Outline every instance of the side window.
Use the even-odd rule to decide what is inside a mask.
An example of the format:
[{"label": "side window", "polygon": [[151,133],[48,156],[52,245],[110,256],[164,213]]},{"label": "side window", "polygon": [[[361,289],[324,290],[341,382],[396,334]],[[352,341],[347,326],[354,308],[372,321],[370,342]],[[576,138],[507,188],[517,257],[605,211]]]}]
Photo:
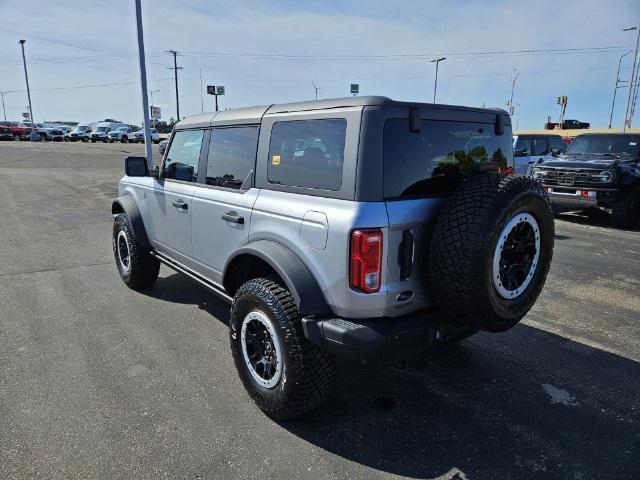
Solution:
[{"label": "side window", "polygon": [[527,138],[519,137],[514,148],[514,157],[525,157],[531,155],[531,139]]},{"label": "side window", "polygon": [[347,123],[345,119],[317,119],[311,120],[277,122],[272,126],[267,172],[267,178],[270,183],[335,191],[340,190],[342,183],[342,177],[346,131]]},{"label": "side window", "polygon": [[197,182],[198,165],[203,136],[203,130],[183,130],[175,133],[164,161],[163,177],[165,178],[193,182]]},{"label": "side window", "polygon": [[534,138],[532,141],[532,155],[536,156],[537,155],[545,155],[548,153],[547,138]]},{"label": "side window", "polygon": [[567,144],[559,137],[549,137],[549,147],[558,149],[560,152],[564,152],[566,149]]},{"label": "side window", "polygon": [[259,130],[257,126],[248,126],[245,127],[216,128],[212,130],[206,173],[206,184],[236,189],[240,189],[247,178],[254,168]]}]

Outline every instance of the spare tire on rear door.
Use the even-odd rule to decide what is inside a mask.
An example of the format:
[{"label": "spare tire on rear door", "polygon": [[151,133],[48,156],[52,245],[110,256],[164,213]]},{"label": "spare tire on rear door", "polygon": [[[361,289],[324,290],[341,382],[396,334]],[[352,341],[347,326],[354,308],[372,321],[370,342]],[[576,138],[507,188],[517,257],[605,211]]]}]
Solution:
[{"label": "spare tire on rear door", "polygon": [[554,225],[553,216],[541,184],[531,178],[492,173],[478,173],[470,176],[444,206],[436,223],[429,254],[429,279],[432,296],[447,321],[455,325],[473,325],[483,330],[495,332],[507,330],[516,324],[531,308],[542,290],[551,263],[554,240]]}]

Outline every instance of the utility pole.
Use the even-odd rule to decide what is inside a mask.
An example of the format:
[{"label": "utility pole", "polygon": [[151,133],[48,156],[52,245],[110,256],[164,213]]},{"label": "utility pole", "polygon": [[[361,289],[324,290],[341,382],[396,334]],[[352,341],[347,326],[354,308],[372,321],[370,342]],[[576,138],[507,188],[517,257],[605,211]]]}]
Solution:
[{"label": "utility pole", "polygon": [[135,0],[136,13],[137,33],[141,82],[142,103],[144,127],[145,150],[148,169],[153,170],[154,164],[153,164],[149,117],[150,115],[147,93],[147,82],[144,45],[141,5],[141,0]]},{"label": "utility pole", "polygon": [[631,128],[631,117],[630,113],[631,103],[633,96],[633,92],[636,79],[636,66],[638,54],[638,49],[640,42],[640,29],[638,26],[625,28],[624,27],[623,31],[637,31],[637,37],[634,55],[634,60],[632,69],[631,78],[629,84],[629,91],[625,116],[623,131],[626,131],[626,128]]},{"label": "utility pole", "polygon": [[514,110],[513,100],[515,85],[517,79],[519,75],[519,72],[514,67],[514,70],[515,74],[513,79],[512,80],[512,86],[510,99],[508,103],[509,109],[509,114],[512,115],[514,114],[515,108]]},{"label": "utility pole", "polygon": [[0,96],[2,100],[2,106],[3,110],[4,120],[5,122],[7,120],[6,113],[5,105],[4,100],[4,96],[10,93],[12,93],[15,91],[3,91],[5,92],[0,91]]},{"label": "utility pole", "polygon": [[204,113],[204,109],[203,90],[202,69],[200,67],[200,85],[201,103],[201,113]]},{"label": "utility pole", "polygon": [[446,60],[446,57],[442,57],[440,58],[431,60],[430,63],[435,63],[436,65],[435,76],[434,87],[433,102],[435,105],[436,101],[437,83],[438,75],[438,67],[440,62]]},{"label": "utility pole", "polygon": [[619,61],[618,69],[617,70],[616,79],[613,96],[609,124],[608,128],[611,129],[612,127],[612,121],[617,91],[618,88],[624,88],[619,86],[619,83],[626,83],[626,81],[620,80],[619,76],[620,72],[622,59],[633,51],[629,51],[620,56]]},{"label": "utility pole", "polygon": [[175,50],[169,50],[165,52],[172,55],[173,55],[174,67],[167,67],[171,70],[174,70],[175,87],[176,101],[176,111],[177,121],[180,121],[179,103],[178,82],[178,70],[182,70],[184,67],[177,67],[177,55],[180,53]]},{"label": "utility pole", "polygon": [[31,126],[30,139],[35,141],[37,134],[35,131],[33,115],[32,110],[32,104],[30,94],[30,90],[27,69],[26,64],[26,60],[24,48],[24,43],[26,43],[26,40],[22,39],[18,41],[21,46],[23,62],[28,97],[29,109],[30,120]]},{"label": "utility pole", "polygon": [[320,87],[316,86],[315,82],[312,81],[312,84],[315,91],[315,100],[318,100],[318,91],[322,88]]}]

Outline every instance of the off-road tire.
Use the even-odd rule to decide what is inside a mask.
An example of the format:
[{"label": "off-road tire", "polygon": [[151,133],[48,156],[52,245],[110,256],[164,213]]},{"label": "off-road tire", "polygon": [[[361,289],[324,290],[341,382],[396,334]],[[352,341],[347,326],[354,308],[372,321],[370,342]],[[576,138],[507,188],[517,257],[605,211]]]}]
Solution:
[{"label": "off-road tire", "polygon": [[124,134],[121,138],[121,143],[128,143],[128,137],[125,135]]},{"label": "off-road tire", "polygon": [[[532,178],[492,173],[477,173],[468,178],[443,208],[436,222],[429,254],[429,280],[432,297],[441,311],[445,320],[455,326],[471,325],[483,330],[494,332],[504,331],[514,326],[531,308],[539,295],[545,282],[552,258],[554,239],[554,222],[547,197],[541,184]],[[538,261],[529,271],[534,270],[528,285],[514,298],[503,298],[494,285],[493,274],[494,253],[504,227],[515,217],[523,212],[532,215],[539,226],[540,244]]]},{"label": "off-road tire", "polygon": [[[237,370],[246,390],[261,410],[270,417],[282,420],[297,417],[315,408],[325,400],[331,391],[334,383],[335,369],[334,359],[305,338],[297,308],[291,293],[272,279],[257,278],[244,283],[235,294],[230,318],[230,337],[231,349]],[[257,310],[266,315],[274,327],[282,348],[282,374],[277,384],[271,388],[266,388],[258,383],[251,374],[244,360],[241,335],[242,322],[249,313]]]},{"label": "off-road tire", "polygon": [[[160,264],[159,260],[153,257],[148,250],[138,243],[135,238],[130,220],[127,214],[120,214],[115,217],[113,228],[112,244],[116,265],[121,278],[126,285],[135,290],[142,290],[151,286],[156,280],[159,274]],[[129,261],[130,267],[127,271],[123,266],[119,258],[118,247],[117,243],[120,232],[124,232],[128,244],[129,252]]]},{"label": "off-road tire", "polygon": [[613,205],[611,217],[611,223],[616,228],[624,229],[637,228],[640,224],[640,187],[635,187],[621,193],[620,195]]}]

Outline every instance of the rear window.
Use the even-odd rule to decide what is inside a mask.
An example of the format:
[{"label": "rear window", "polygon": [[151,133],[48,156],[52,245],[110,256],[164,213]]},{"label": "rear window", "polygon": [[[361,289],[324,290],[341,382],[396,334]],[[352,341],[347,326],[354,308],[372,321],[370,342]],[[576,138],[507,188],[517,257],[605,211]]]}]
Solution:
[{"label": "rear window", "polygon": [[474,169],[502,171],[513,166],[513,144],[510,127],[506,126],[502,135],[496,137],[493,124],[422,120],[420,133],[410,133],[408,119],[388,119],[385,124],[383,141],[384,167],[384,195],[386,199],[443,194],[450,193],[457,187],[464,176]]},{"label": "rear window", "polygon": [[346,131],[347,123],[345,119],[319,119],[311,120],[276,122],[272,128],[267,173],[269,183],[334,191],[340,190],[342,183],[342,177]]}]

